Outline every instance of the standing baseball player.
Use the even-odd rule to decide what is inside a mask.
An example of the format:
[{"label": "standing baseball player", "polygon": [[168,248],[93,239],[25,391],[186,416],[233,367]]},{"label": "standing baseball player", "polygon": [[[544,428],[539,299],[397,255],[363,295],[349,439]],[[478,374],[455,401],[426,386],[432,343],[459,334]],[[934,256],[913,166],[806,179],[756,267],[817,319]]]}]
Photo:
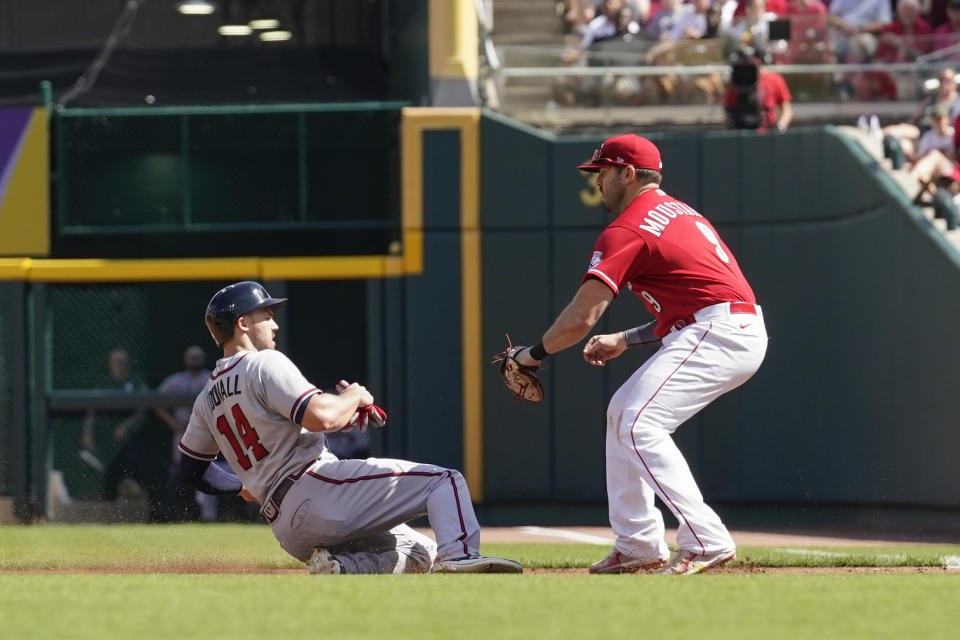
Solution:
[{"label": "standing baseball player", "polygon": [[[579,291],[535,346],[518,351],[514,356],[521,365],[536,366],[549,355],[570,347],[586,337],[612,301],[625,287],[640,297],[655,319],[648,323],[610,334],[592,336],[582,350],[586,362],[600,367],[634,345],[658,344],[662,345],[614,394],[607,409],[606,472],[610,522],[618,540],[608,556],[590,567],[590,573],[616,573],[650,571],[667,574],[693,574],[724,564],[735,557],[735,543],[718,516],[705,502],[685,460],[670,436],[678,427],[720,395],[744,383],[757,371],[766,353],[767,339],[761,310],[732,253],[708,221],[694,209],[660,190],[662,162],[658,148],[646,138],[630,134],[608,138],[580,170],[596,173],[603,206],[617,217],[598,238]],[[678,551],[670,562],[662,515],[654,506],[656,494],[680,522],[677,537]]]},{"label": "standing baseball player", "polygon": [[[247,281],[224,287],[210,299],[204,320],[216,344],[224,350],[196,403],[181,443],[181,479],[210,494],[238,494],[261,505],[261,512],[285,552],[308,564],[311,573],[522,573],[521,565],[511,560],[479,556],[479,527],[464,479],[457,470],[393,459],[338,459],[326,449],[324,433],[385,423],[386,416],[367,389],[356,383],[338,385],[338,393],[325,393],[311,384],[285,355],[275,350],[276,311],[287,299],[271,297],[259,283]],[[436,544],[404,523],[426,514],[436,535]],[[210,464],[222,450],[234,474]]]}]

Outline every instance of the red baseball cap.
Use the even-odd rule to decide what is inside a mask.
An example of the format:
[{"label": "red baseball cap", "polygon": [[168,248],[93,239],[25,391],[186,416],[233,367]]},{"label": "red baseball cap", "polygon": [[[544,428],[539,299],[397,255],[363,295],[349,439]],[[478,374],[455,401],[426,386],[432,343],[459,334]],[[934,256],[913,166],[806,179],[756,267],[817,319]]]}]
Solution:
[{"label": "red baseball cap", "polygon": [[576,168],[589,172],[597,172],[600,168],[608,166],[632,166],[638,169],[662,170],[662,162],[659,150],[649,139],[633,134],[624,134],[606,139],[594,153],[590,162]]}]

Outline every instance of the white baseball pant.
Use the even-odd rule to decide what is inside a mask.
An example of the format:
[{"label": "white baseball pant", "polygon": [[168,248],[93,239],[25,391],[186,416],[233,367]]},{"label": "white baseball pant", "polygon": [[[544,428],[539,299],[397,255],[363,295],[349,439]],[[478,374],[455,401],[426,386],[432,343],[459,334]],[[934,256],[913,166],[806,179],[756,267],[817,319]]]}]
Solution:
[{"label": "white baseball pant", "polygon": [[[371,572],[361,568],[376,565],[383,569],[378,573],[427,572],[436,559],[444,560],[479,554],[479,528],[465,480],[460,472],[438,466],[393,459],[338,459],[325,450],[321,457],[303,473],[284,496],[277,518],[271,524],[274,534],[284,550],[305,563],[315,547],[323,547],[336,555],[348,572]],[[403,524],[426,514],[437,539],[437,544]],[[379,561],[357,557],[351,560],[349,554],[360,553],[387,554]],[[349,566],[355,559],[357,567]]]},{"label": "white baseball pant", "polygon": [[767,336],[760,307],[755,305],[756,314],[731,313],[729,302],[706,307],[694,315],[696,321],[665,336],[661,347],[619,388],[610,401],[607,414],[606,470],[610,523],[617,538],[615,548],[627,556],[652,560],[669,558],[662,513],[654,506],[655,494],[673,512],[679,523],[677,542],[679,549],[701,554],[735,549],[735,543],[718,516],[705,502],[684,457],[670,436],[683,423],[719,396],[741,385],[757,371],[766,353]]}]

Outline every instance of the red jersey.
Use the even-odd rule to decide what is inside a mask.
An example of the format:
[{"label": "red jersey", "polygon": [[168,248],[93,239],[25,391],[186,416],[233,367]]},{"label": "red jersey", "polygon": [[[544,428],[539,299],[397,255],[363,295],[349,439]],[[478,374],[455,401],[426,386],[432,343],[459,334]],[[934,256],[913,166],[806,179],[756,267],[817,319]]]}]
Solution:
[{"label": "red jersey", "polygon": [[826,5],[818,0],[811,0],[804,9],[799,8],[794,2],[789,2],[786,7],[784,14],[780,14],[792,17],[801,16],[807,16],[826,15],[828,12]]},{"label": "red jersey", "polygon": [[675,325],[682,326],[689,322],[694,312],[710,305],[725,302],[756,302],[754,294],[730,251],[707,220],[688,205],[673,198],[660,189],[652,189],[642,193],[602,232],[594,248],[588,271],[583,279],[596,278],[611,288],[616,296],[625,285],[642,299],[644,304],[657,320],[656,337],[664,337]]}]

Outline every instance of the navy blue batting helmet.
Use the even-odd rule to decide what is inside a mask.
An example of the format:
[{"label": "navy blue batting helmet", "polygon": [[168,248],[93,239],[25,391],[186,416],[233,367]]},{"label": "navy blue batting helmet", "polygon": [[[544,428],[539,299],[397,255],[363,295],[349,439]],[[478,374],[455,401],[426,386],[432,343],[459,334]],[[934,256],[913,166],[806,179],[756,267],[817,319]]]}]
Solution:
[{"label": "navy blue batting helmet", "polygon": [[208,304],[205,315],[205,323],[218,347],[222,347],[225,342],[233,336],[235,323],[238,317],[255,310],[268,307],[278,307],[286,302],[287,298],[272,298],[261,284],[253,281],[244,281],[224,287],[213,296]]}]

